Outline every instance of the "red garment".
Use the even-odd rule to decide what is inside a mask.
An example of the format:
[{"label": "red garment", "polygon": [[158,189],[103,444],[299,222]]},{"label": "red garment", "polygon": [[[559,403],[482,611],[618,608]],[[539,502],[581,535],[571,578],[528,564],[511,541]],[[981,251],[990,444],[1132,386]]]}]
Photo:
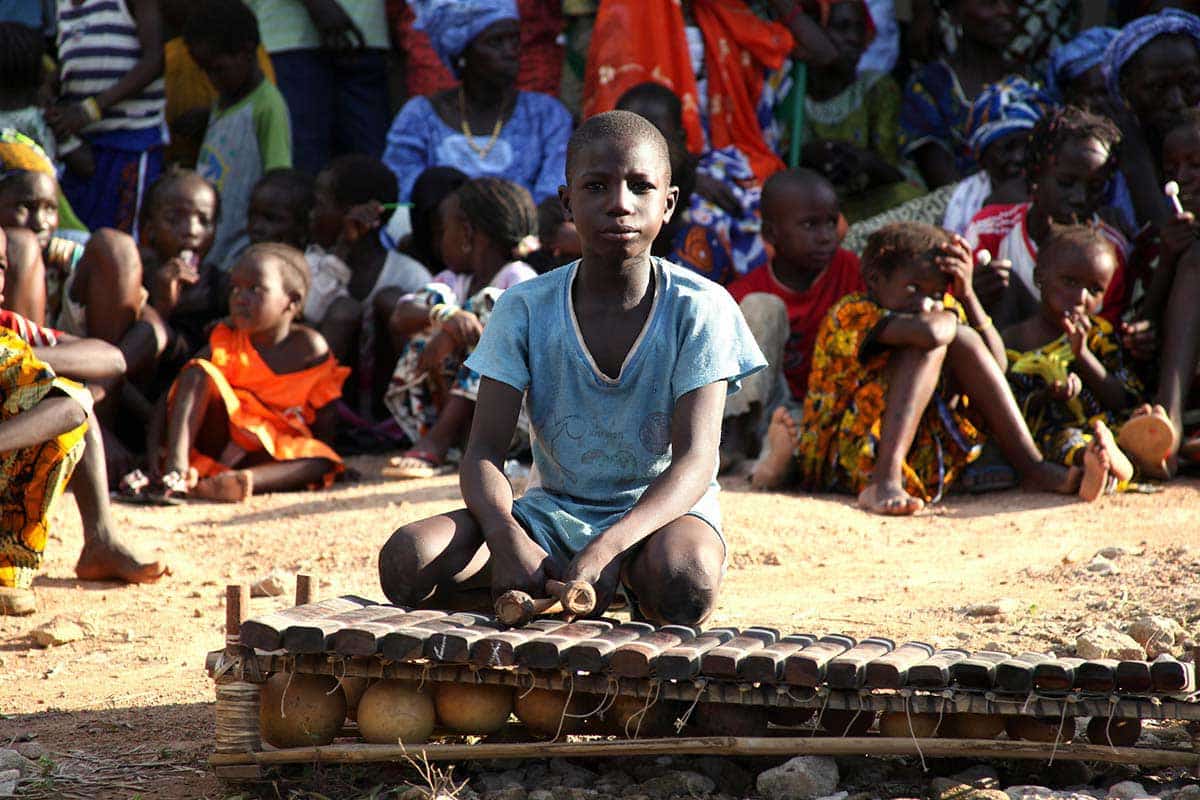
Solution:
[{"label": "red garment", "polygon": [[61,331],[41,326],[25,317],[8,309],[0,309],[0,329],[5,329],[14,333],[32,347],[49,347],[56,346],[63,335]]},{"label": "red garment", "polygon": [[785,346],[783,371],[794,399],[802,399],[807,395],[808,379],[812,363],[812,353],[820,325],[830,308],[847,294],[865,291],[858,256],[846,249],[839,249],[830,264],[806,291],[798,292],[782,284],[775,276],[769,263],[754,270],[730,284],[727,288],[737,303],[749,294],[759,292],[779,296],[787,305],[791,334]]},{"label": "red garment", "polygon": [[[557,96],[562,73],[563,49],[557,40],[564,27],[560,0],[518,0],[518,11],[521,19],[520,66],[517,88],[523,91],[535,91]],[[394,44],[406,57],[405,81],[408,96],[429,95],[458,86],[458,81],[435,53],[425,33],[414,28],[415,14],[404,0],[387,0],[386,7]]]},{"label": "red garment", "polygon": [[[964,235],[975,254],[985,249],[996,259],[1011,261],[1014,276],[1033,289],[1033,269],[1037,259],[1038,247],[1028,232],[1027,213],[1031,204],[1027,202],[1016,204],[996,204],[985,206],[971,220]],[[1095,217],[1093,223],[1114,246],[1117,254],[1117,268],[1105,294],[1100,316],[1116,326],[1130,303],[1133,286],[1128,276],[1127,264],[1132,245],[1119,230]]]},{"label": "red garment", "polygon": [[[785,167],[782,161],[765,143],[755,110],[761,95],[765,70],[780,68],[795,44],[790,31],[780,23],[765,21],[754,14],[742,0],[693,0],[691,8],[705,42],[705,68],[708,78],[709,145],[714,149],[734,145],[747,156],[756,175],[761,181]],[[603,0],[597,15],[588,56],[584,92],[584,117],[613,109],[622,93],[635,85],[652,80],[669,88],[681,98],[689,150],[698,154],[705,149],[695,76],[688,53],[682,10],[677,0]]]}]

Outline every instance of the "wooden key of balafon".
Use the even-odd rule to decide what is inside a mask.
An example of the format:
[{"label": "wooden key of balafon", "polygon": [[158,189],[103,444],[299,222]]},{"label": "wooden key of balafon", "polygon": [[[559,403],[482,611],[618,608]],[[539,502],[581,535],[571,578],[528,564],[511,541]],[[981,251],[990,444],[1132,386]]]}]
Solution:
[{"label": "wooden key of balafon", "polygon": [[995,651],[981,651],[970,654],[967,658],[951,664],[950,671],[951,682],[965,688],[986,690],[993,688],[996,665],[1011,658],[1011,654]]},{"label": "wooden key of balafon", "polygon": [[1150,662],[1137,660],[1123,660],[1118,663],[1116,674],[1117,691],[1122,693],[1145,694],[1150,693],[1153,689]]},{"label": "wooden key of balafon", "polygon": [[501,632],[504,626],[496,620],[489,620],[471,625],[439,630],[431,635],[424,643],[423,652],[426,658],[439,663],[469,663],[471,649],[475,643],[489,635]]},{"label": "wooden key of balafon", "polygon": [[1061,657],[1040,663],[1035,666],[1033,672],[1033,686],[1036,691],[1043,692],[1066,692],[1071,690],[1075,684],[1077,668],[1084,663],[1083,659],[1068,657]]},{"label": "wooden key of balafon", "polygon": [[837,634],[832,634],[824,637],[787,658],[784,665],[784,683],[808,687],[816,687],[824,681],[827,663],[834,658],[858,644],[854,638]]},{"label": "wooden key of balafon", "polygon": [[908,684],[913,687],[933,689],[941,689],[948,688],[951,680],[950,669],[952,665],[967,658],[970,654],[964,650],[956,648],[950,648],[937,651],[929,659],[911,666],[908,673]]},{"label": "wooden key of balafon", "polygon": [[652,674],[661,679],[685,679],[699,676],[701,663],[704,654],[733,640],[740,632],[735,628],[715,628],[705,631],[689,641],[663,651],[654,662]]},{"label": "wooden key of balafon", "polygon": [[737,677],[748,682],[777,682],[783,678],[784,666],[787,658],[815,642],[817,638],[814,634],[788,634],[774,644],[747,654],[739,660],[737,667]]},{"label": "wooden key of balafon", "polygon": [[606,669],[612,653],[622,645],[654,632],[654,626],[644,622],[628,622],[620,625],[607,632],[579,642],[567,648],[565,655],[567,667],[573,671],[597,673]]},{"label": "wooden key of balafon", "polygon": [[1053,656],[1041,653],[1025,652],[997,664],[994,687],[997,691],[1014,694],[1026,695],[1032,691],[1034,683],[1034,669],[1038,664],[1053,660]]},{"label": "wooden key of balafon", "polygon": [[389,606],[379,605],[359,608],[325,617],[289,625],[282,633],[281,640],[282,648],[290,654],[308,654],[323,653],[334,649],[335,636],[337,632],[346,627],[394,616],[404,610]]},{"label": "wooden key of balafon", "polygon": [[567,583],[554,580],[546,580],[547,598],[534,598],[527,593],[519,590],[511,590],[501,595],[497,600],[495,606],[496,617],[503,623],[511,627],[518,627],[538,616],[565,613],[575,616],[585,616],[595,609],[597,600],[594,587],[586,581],[574,581]]},{"label": "wooden key of balafon", "polygon": [[319,602],[283,610],[248,620],[242,625],[240,633],[240,643],[256,649],[272,651],[281,648],[282,632],[290,625],[312,620],[375,604],[374,602],[357,596],[347,596],[327,599]]},{"label": "wooden key of balafon", "polygon": [[333,650],[341,656],[371,656],[377,654],[384,636],[402,627],[447,617],[447,612],[435,610],[422,609],[412,611],[395,613],[372,621],[355,623],[344,626],[333,635]]},{"label": "wooden key of balafon", "polygon": [[1152,686],[1155,692],[1171,694],[1190,694],[1196,690],[1195,667],[1193,663],[1179,661],[1167,654],[1162,654],[1151,665],[1151,672]]},{"label": "wooden key of balafon", "polygon": [[558,619],[538,619],[519,628],[500,631],[489,631],[488,635],[473,643],[471,648],[470,663],[478,666],[499,667],[515,666],[516,662],[515,652],[517,647],[540,636],[553,632],[564,627],[568,624],[566,620]]},{"label": "wooden key of balafon", "polygon": [[751,627],[742,631],[740,635],[702,655],[700,666],[700,673],[709,676],[727,678],[738,678],[738,665],[748,654],[776,644],[779,638],[779,631],[773,628],[759,627]]},{"label": "wooden key of balafon", "polygon": [[1116,690],[1116,669],[1119,662],[1113,659],[1097,659],[1084,662],[1076,667],[1074,688],[1082,691],[1108,694]]},{"label": "wooden key of balafon", "polygon": [[568,624],[516,646],[515,657],[517,664],[532,669],[554,669],[563,665],[566,651],[572,644],[606,633],[617,625],[613,620],[587,620]]},{"label": "wooden key of balafon", "polygon": [[894,650],[866,664],[864,676],[864,686],[874,689],[900,689],[906,686],[908,671],[911,667],[928,659],[933,655],[934,649],[931,645],[921,642],[906,642]]},{"label": "wooden key of balafon", "polygon": [[830,660],[826,668],[826,682],[831,688],[842,689],[858,689],[864,685],[867,665],[875,659],[886,655],[896,648],[893,640],[882,637],[869,637],[842,654]]},{"label": "wooden key of balafon", "polygon": [[669,625],[657,629],[617,648],[611,655],[609,661],[609,670],[619,677],[644,678],[653,676],[653,662],[664,651],[696,638],[698,630],[689,626]]},{"label": "wooden key of balafon", "polygon": [[427,621],[401,627],[385,634],[379,644],[379,654],[392,661],[405,661],[421,657],[424,653],[424,646],[429,637],[437,632],[480,624],[488,624],[493,622],[491,618],[485,615],[467,612],[460,612]]}]

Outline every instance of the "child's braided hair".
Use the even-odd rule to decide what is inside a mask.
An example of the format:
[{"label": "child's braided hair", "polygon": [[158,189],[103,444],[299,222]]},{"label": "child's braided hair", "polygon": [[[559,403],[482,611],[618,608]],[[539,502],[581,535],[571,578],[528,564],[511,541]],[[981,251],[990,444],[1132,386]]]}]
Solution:
[{"label": "child's braided hair", "polygon": [[473,227],[481,231],[505,252],[516,258],[522,258],[529,253],[520,251],[529,247],[530,238],[538,235],[538,214],[530,193],[523,187],[511,181],[498,178],[477,178],[469,181],[455,191],[462,211]]},{"label": "child's braided hair", "polygon": [[1054,159],[1063,145],[1069,142],[1094,138],[1109,151],[1109,164],[1115,164],[1122,137],[1120,130],[1110,119],[1075,106],[1067,105],[1050,111],[1036,122],[1031,132],[1026,150],[1026,174],[1032,183]]}]

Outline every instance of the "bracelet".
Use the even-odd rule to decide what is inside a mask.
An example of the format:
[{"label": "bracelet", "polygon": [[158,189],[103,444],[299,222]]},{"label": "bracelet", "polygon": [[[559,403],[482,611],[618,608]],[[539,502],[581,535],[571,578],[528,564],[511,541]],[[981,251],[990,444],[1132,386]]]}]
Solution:
[{"label": "bracelet", "polygon": [[92,123],[99,121],[102,117],[102,113],[95,96],[89,96],[80,103],[86,115]]},{"label": "bracelet", "polygon": [[459,311],[458,307],[452,304],[438,303],[433,306],[429,309],[428,318],[431,323],[441,324],[447,321]]}]

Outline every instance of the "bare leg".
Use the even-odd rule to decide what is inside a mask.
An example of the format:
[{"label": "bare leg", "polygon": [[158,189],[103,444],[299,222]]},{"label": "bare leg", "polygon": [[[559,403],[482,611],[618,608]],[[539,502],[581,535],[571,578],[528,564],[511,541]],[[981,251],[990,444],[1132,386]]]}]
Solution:
[{"label": "bare leg", "polygon": [[685,515],[650,535],[624,569],[623,578],[636,597],[641,612],[653,623],[696,625],[707,619],[716,608],[717,597],[723,573],[725,546],[719,535],[709,524],[695,516]]},{"label": "bare leg", "polygon": [[799,429],[789,410],[781,406],[774,411],[766,436],[766,446],[754,466],[750,476],[750,482],[756,490],[773,490],[783,485],[796,465],[795,452],[799,436]]},{"label": "bare leg", "polygon": [[45,325],[46,293],[46,276],[45,267],[37,238],[31,231],[21,228],[7,228],[7,265],[5,279],[3,308],[14,311],[39,325]]},{"label": "bare leg", "polygon": [[163,472],[175,471],[186,475],[189,464],[189,455],[206,417],[214,392],[210,380],[201,368],[193,366],[184,369],[176,380],[174,400],[169,409],[166,433],[166,451]]},{"label": "bare leg", "polygon": [[340,364],[353,366],[357,364],[357,341],[362,322],[363,306],[351,297],[342,297],[334,301],[327,310],[325,317],[319,325],[319,330],[329,344],[330,349]]},{"label": "bare leg", "polygon": [[459,510],[411,523],[396,530],[382,548],[379,555],[380,582],[385,595],[395,604],[412,606],[430,598],[438,590],[446,591],[480,584],[485,577],[489,553],[478,525],[468,509]]},{"label": "bare leg", "polygon": [[946,347],[927,350],[911,348],[896,349],[890,355],[887,368],[888,387],[874,469],[869,484],[859,493],[859,505],[873,512],[888,515],[910,515],[924,507],[924,501],[910,495],[904,489],[903,466],[913,442],[921,419],[937,386],[946,354]]},{"label": "bare leg", "polygon": [[72,286],[72,299],[84,305],[87,310],[87,334],[117,345],[137,319],[142,303],[142,263],[135,242],[130,236],[112,229],[102,229],[93,233],[76,268],[76,273]]},{"label": "bare leg", "polygon": [[84,454],[72,477],[69,486],[75,497],[83,524],[84,545],[75,570],[78,577],[85,580],[120,580],[131,583],[155,582],[170,571],[166,564],[158,561],[141,559],[128,547],[119,534],[110,509],[103,437],[98,421],[92,416],[89,421]]},{"label": "bare leg", "polygon": [[[1159,385],[1156,400],[1165,410],[1176,432],[1182,432],[1182,419],[1188,392],[1196,372],[1200,351],[1200,316],[1195,312],[1200,305],[1200,259],[1185,257],[1178,264],[1163,320],[1161,340],[1162,344]],[[1173,448],[1168,459],[1166,477],[1172,476],[1178,467]]]},{"label": "bare leg", "polygon": [[1006,379],[976,331],[960,325],[957,336],[947,349],[946,364],[958,386],[968,387],[972,407],[981,414],[989,432],[1006,458],[1029,488],[1060,493],[1074,493],[1078,488],[1080,477],[1079,471],[1046,461],[1034,442]]}]

